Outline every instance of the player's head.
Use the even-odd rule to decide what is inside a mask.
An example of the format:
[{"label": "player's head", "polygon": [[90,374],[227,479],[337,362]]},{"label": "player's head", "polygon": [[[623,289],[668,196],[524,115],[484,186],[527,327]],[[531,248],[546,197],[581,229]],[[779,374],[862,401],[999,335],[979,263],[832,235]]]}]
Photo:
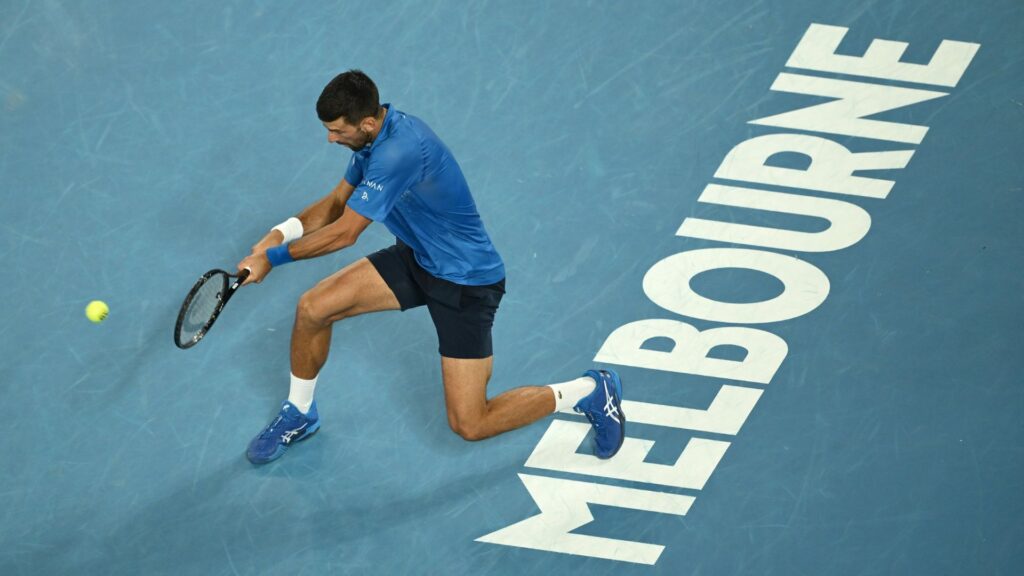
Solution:
[{"label": "player's head", "polygon": [[373,140],[380,127],[379,114],[381,110],[377,88],[371,79],[360,70],[350,70],[338,75],[328,83],[318,99],[316,107],[319,118],[327,129],[329,142],[346,146],[353,150],[360,150]]}]

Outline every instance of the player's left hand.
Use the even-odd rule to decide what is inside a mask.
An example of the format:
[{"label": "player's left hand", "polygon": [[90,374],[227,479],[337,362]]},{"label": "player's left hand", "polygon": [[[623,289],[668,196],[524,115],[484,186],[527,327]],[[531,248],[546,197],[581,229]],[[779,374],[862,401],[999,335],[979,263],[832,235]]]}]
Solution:
[{"label": "player's left hand", "polygon": [[265,252],[260,252],[251,254],[238,263],[237,268],[239,272],[247,268],[250,269],[250,274],[243,284],[244,285],[252,283],[259,283],[268,275],[272,268]]}]

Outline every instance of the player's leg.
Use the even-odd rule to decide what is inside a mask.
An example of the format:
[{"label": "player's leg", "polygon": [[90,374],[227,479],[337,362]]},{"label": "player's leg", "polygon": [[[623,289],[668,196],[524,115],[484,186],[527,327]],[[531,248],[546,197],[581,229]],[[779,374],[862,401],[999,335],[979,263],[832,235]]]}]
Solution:
[{"label": "player's leg", "polygon": [[610,370],[588,370],[581,378],[567,382],[544,386],[525,386],[507,391],[491,399],[486,398],[486,387],[491,374],[493,358],[469,359],[442,357],[442,368],[449,425],[462,438],[473,441],[488,438],[529,424],[559,410],[572,408],[588,417],[595,429],[594,452],[600,458],[609,458],[619,451],[623,441],[625,417],[621,409],[622,385],[617,373]]},{"label": "player's leg", "polygon": [[317,376],[327,359],[334,323],[343,319],[371,312],[401,309],[397,298],[379,273],[367,258],[363,258],[320,282],[299,299],[291,338],[291,372],[301,379],[311,379]]},{"label": "player's leg", "polygon": [[319,428],[320,424],[315,402],[312,397],[318,373],[327,359],[333,323],[346,318],[370,312],[401,309],[398,299],[370,260],[365,257],[323,280],[300,298],[293,327],[291,346],[292,381],[288,400],[284,402],[276,418],[253,439],[247,450],[247,457],[254,463],[266,463],[280,457],[292,443],[301,441],[313,435]]},{"label": "player's leg", "polygon": [[617,453],[624,439],[625,416],[621,407],[622,385],[618,375],[612,370],[589,370],[580,378],[567,382],[543,386],[524,386],[507,391],[491,399],[486,398],[486,389],[491,372],[493,357],[481,359],[465,359],[442,357],[442,369],[449,426],[462,438],[472,441],[480,440],[527,425],[557,411],[570,408],[587,416],[594,428],[594,454],[600,458],[610,458]]},{"label": "player's leg", "polygon": [[491,375],[493,363],[492,338],[491,333],[494,320],[505,290],[503,281],[485,286],[465,286],[458,288],[458,306],[440,302],[431,296],[427,301],[427,306],[437,331],[448,420],[453,431],[467,440],[480,440],[526,425],[552,413],[556,406],[553,390],[546,386],[527,386],[508,391],[492,399],[487,399],[487,385]]},{"label": "player's leg", "polygon": [[492,338],[491,333],[495,317],[505,291],[505,284],[503,280],[491,285],[457,287],[457,301],[443,301],[429,293],[426,303],[437,332],[449,425],[458,435],[468,440],[480,440],[528,424],[553,412],[556,407],[552,390],[542,387],[526,387],[507,392],[491,400],[487,398],[486,390],[493,366]]},{"label": "player's leg", "polygon": [[493,365],[492,326],[504,292],[504,280],[492,285],[461,287],[458,307],[451,307],[428,297],[427,304],[438,333],[448,419],[452,430],[467,440],[481,440],[529,424],[558,410],[573,409],[585,414],[595,426],[596,454],[601,457],[609,457],[617,451],[622,441],[624,419],[621,415],[621,382],[612,371],[591,371],[572,381],[544,386],[526,386],[507,391],[491,399],[487,399],[487,387]]},{"label": "player's leg", "polygon": [[474,359],[442,357],[442,370],[448,419],[451,429],[466,440],[481,440],[529,424],[554,412],[556,406],[554,394],[550,386],[526,386],[507,391],[489,400],[486,396],[486,387],[492,372],[493,357]]}]

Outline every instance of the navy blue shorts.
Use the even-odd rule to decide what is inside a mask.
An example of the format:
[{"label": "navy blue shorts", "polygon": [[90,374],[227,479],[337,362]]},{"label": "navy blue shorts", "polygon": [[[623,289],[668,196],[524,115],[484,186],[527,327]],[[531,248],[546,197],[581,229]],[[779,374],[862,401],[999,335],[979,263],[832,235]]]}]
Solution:
[{"label": "navy blue shorts", "polygon": [[490,357],[493,353],[491,333],[495,315],[505,291],[505,280],[486,286],[467,286],[434,277],[417,264],[411,248],[399,241],[395,245],[371,254],[367,257],[396,297],[403,311],[420,306],[426,305],[436,328],[440,355],[451,358],[478,359]]}]

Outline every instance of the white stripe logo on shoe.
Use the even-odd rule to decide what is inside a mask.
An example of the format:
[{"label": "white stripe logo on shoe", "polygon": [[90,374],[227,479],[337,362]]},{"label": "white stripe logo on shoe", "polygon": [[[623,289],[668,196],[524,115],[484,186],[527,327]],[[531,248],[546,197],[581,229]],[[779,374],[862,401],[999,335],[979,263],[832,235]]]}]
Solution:
[{"label": "white stripe logo on shoe", "polygon": [[605,414],[617,423],[621,423],[618,417],[619,412],[618,408],[614,403],[614,398],[608,390],[607,381],[603,380],[605,394],[606,396],[606,403],[604,407]]},{"label": "white stripe logo on shoe", "polygon": [[298,428],[291,430],[285,432],[282,436],[282,440],[285,444],[289,444],[292,440],[304,430],[309,423],[305,423]]}]

